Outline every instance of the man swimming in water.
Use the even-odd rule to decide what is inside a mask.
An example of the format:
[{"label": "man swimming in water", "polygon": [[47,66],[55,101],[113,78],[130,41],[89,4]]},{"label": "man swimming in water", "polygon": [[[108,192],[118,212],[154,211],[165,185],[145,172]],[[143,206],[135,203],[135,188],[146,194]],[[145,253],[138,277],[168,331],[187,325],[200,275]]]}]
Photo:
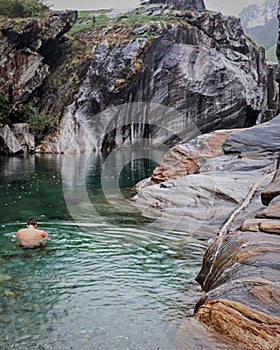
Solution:
[{"label": "man swimming in water", "polygon": [[35,248],[44,246],[44,241],[41,241],[45,238],[50,238],[50,237],[45,231],[37,229],[37,222],[35,219],[31,218],[27,221],[27,228],[21,229],[16,233],[15,237],[19,239],[20,243],[20,246],[24,248]]}]

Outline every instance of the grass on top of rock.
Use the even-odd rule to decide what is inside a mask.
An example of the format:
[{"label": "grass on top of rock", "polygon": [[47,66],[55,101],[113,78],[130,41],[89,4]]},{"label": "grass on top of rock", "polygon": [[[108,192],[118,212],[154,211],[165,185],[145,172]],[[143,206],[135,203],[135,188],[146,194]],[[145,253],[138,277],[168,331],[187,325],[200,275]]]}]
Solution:
[{"label": "grass on top of rock", "polygon": [[110,19],[105,15],[108,11],[104,10],[100,10],[98,11],[80,11],[78,15],[78,21],[70,30],[67,34],[67,35],[71,36],[83,30],[90,29],[92,28],[105,26],[109,23]]},{"label": "grass on top of rock", "polygon": [[135,25],[148,24],[158,22],[163,22],[171,20],[175,18],[171,16],[160,16],[144,15],[136,11],[127,13],[115,18],[111,19],[106,15],[111,12],[109,10],[87,11],[80,11],[78,16],[79,20],[71,29],[67,34],[71,36],[81,31],[89,29],[104,27],[108,25],[109,23],[113,25],[120,24],[129,25],[127,26]]}]

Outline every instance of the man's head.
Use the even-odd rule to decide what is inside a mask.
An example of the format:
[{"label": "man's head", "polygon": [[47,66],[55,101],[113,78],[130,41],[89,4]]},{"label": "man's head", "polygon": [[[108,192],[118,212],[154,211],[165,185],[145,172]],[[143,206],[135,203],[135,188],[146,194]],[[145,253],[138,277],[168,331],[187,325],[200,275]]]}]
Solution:
[{"label": "man's head", "polygon": [[31,218],[29,218],[27,222],[27,226],[30,226],[37,227],[37,221],[35,219]]}]

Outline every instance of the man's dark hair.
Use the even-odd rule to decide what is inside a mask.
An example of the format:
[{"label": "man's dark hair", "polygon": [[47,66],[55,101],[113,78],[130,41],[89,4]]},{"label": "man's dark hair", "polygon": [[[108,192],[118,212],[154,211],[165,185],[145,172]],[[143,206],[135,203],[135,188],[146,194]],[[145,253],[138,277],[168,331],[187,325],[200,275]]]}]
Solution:
[{"label": "man's dark hair", "polygon": [[31,218],[29,218],[27,222],[28,227],[29,225],[36,226],[37,225],[37,221],[35,219]]}]

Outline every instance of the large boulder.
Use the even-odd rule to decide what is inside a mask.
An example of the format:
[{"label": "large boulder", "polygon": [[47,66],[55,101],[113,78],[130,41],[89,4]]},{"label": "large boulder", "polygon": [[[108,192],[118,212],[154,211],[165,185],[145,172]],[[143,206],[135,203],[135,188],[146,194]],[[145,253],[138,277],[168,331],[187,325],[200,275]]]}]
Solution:
[{"label": "large boulder", "polygon": [[[161,227],[163,232],[168,231],[168,235],[194,236],[202,240],[211,239],[203,261],[203,265],[197,279],[204,293],[196,305],[193,318],[189,318],[184,321],[174,339],[179,350],[194,349],[206,348],[213,349],[266,349],[271,350],[278,349],[280,340],[279,287],[280,220],[279,171],[280,164],[278,160],[280,133],[278,126],[279,117],[270,122],[258,125],[252,128],[230,132],[219,145],[218,150],[212,159],[203,156],[209,152],[210,147],[198,141],[201,136],[189,143],[204,145],[200,151],[196,148],[196,163],[204,162],[197,170],[197,174],[184,175],[177,179],[167,181],[154,185],[150,183],[139,191],[133,202],[145,215],[154,220],[153,224]],[[209,134],[204,140],[212,140]],[[270,203],[266,207],[262,204],[261,196],[264,204]]]},{"label": "large boulder", "polygon": [[223,145],[223,149],[225,153],[235,153],[242,154],[249,153],[262,154],[262,152],[267,151],[275,152],[280,151],[280,144],[279,140],[280,130],[280,116],[277,117],[266,123],[261,124],[253,127],[249,129],[242,130],[231,134],[225,141]]},{"label": "large boulder", "polygon": [[[280,341],[280,315],[279,310],[280,294],[279,275],[280,267],[279,262],[280,244],[279,195],[264,209],[253,218],[246,219],[238,230],[232,231],[225,235],[221,235],[214,241],[205,254],[202,268],[197,278],[205,294],[197,304],[194,317],[202,324],[224,342],[225,340],[233,342],[238,348],[271,349],[278,349]],[[273,181],[279,178],[279,162]],[[200,327],[194,327],[197,331]]]},{"label": "large boulder", "polygon": [[190,142],[176,145],[173,147],[166,153],[161,161],[153,171],[150,179],[155,183],[159,183],[173,179],[179,178],[186,175],[195,173],[200,171],[200,170],[205,163],[211,159],[224,155],[224,152],[222,146],[227,136],[236,130],[221,130],[199,136]]},{"label": "large boulder", "polygon": [[35,136],[29,132],[29,125],[26,123],[17,123],[10,126],[6,125],[0,130],[0,153],[8,155],[15,155],[23,153],[31,153],[35,151],[36,147],[35,140]]},{"label": "large boulder", "polygon": [[35,137],[29,130],[29,125],[26,123],[16,123],[12,125],[12,130],[14,134],[22,148],[22,150],[26,153],[30,153],[34,152],[36,148]]},{"label": "large boulder", "polygon": [[[263,182],[259,187],[263,189],[267,182],[264,176],[266,168],[257,172],[241,171],[223,171],[208,173],[195,174],[184,176],[179,179],[171,180],[158,184],[144,187],[131,201],[141,212],[146,217],[152,219],[152,225],[168,232],[176,231],[181,233],[182,236],[192,236],[206,241],[212,238],[218,232],[222,229],[224,224],[233,212],[240,207],[247,197],[254,184],[260,182],[263,178]],[[259,210],[260,205],[255,204]]]},{"label": "large boulder", "polygon": [[249,348],[260,349],[277,349],[280,341],[280,323],[279,304],[280,300],[279,277],[280,266],[278,257],[280,252],[280,241],[277,231],[268,233],[252,232],[241,232],[237,231],[216,240],[208,250],[204,258],[203,267],[198,277],[203,289],[207,293],[197,305],[194,317],[215,334],[220,335],[223,339],[233,342],[238,349]]},{"label": "large boulder", "polygon": [[[117,146],[129,147],[140,138],[152,139],[152,146],[163,142],[169,146],[181,140],[189,139],[185,130],[188,119],[203,133],[222,128],[233,128],[253,125],[266,108],[266,71],[264,51],[247,38],[238,19],[234,17],[225,17],[218,13],[173,10],[158,5],[157,16],[151,21],[144,24],[136,22],[146,10],[145,5],[125,17],[134,16],[135,24],[111,23],[101,30],[97,29],[79,34],[79,40],[92,40],[93,50],[90,66],[73,102],[65,111],[57,131],[44,140],[38,150],[42,152],[88,151],[94,149],[107,152]],[[147,123],[149,107],[143,110],[141,106],[138,110],[133,107],[134,115],[138,115],[137,125],[127,115],[119,116],[113,107],[118,105],[127,104],[128,114],[130,109],[129,103],[152,103],[173,108],[183,116],[180,121],[164,141],[156,123]],[[162,22],[163,15],[166,21]]]},{"label": "large boulder", "polygon": [[17,139],[13,133],[8,125],[6,125],[1,129],[0,130],[0,153],[10,155],[15,155],[23,152],[22,148]]},{"label": "large boulder", "polygon": [[[151,218],[164,229],[166,227],[176,228],[188,235],[197,235],[202,239],[208,239],[222,230],[225,222],[235,210],[239,210],[239,214],[230,224],[236,229],[248,216],[248,212],[253,213],[261,210],[263,206],[260,200],[261,192],[266,193],[276,167],[278,152],[280,145],[279,116],[273,120],[248,129],[216,131],[212,133],[199,136],[188,143],[175,146],[166,154],[161,162],[153,172],[152,179],[155,185],[144,186],[133,199],[136,206],[140,208],[144,215]],[[248,200],[246,211],[239,209]],[[255,200],[248,199],[252,195]],[[278,193],[276,188],[274,196]]]}]

